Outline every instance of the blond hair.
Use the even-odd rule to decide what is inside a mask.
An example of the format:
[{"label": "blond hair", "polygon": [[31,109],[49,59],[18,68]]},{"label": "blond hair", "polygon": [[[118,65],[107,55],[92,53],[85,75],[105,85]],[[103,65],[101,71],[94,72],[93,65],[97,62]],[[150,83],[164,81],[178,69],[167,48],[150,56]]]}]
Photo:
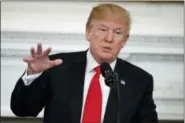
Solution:
[{"label": "blond hair", "polygon": [[131,20],[129,12],[124,8],[122,8],[122,7],[115,4],[110,4],[110,3],[108,4],[101,4],[95,7],[93,7],[90,14],[86,24],[86,28],[87,30],[90,26],[93,20],[107,19],[118,20],[124,21],[124,23],[128,24],[128,29],[129,31],[130,27]]}]

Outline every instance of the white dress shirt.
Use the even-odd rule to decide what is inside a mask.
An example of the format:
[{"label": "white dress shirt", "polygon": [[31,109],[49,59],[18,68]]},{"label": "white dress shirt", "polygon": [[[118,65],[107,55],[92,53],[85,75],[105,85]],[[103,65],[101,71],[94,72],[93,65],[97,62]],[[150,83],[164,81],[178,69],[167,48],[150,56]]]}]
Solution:
[{"label": "white dress shirt", "polygon": [[[89,50],[87,52],[87,60],[85,76],[84,87],[83,99],[83,103],[81,117],[81,122],[82,120],[84,108],[84,106],[86,98],[90,84],[91,80],[95,73],[94,68],[99,65],[95,60]],[[104,117],[107,104],[107,102],[110,90],[110,87],[107,86],[104,81],[104,78],[101,74],[100,77],[100,84],[102,91],[102,114],[101,119],[103,122]],[[29,86],[32,82],[42,74],[42,72],[37,74],[32,75],[28,75],[27,77],[27,73],[24,74],[22,78],[23,81],[25,85]],[[116,64],[116,60],[114,60],[110,65],[113,70],[114,70],[115,64]]]}]

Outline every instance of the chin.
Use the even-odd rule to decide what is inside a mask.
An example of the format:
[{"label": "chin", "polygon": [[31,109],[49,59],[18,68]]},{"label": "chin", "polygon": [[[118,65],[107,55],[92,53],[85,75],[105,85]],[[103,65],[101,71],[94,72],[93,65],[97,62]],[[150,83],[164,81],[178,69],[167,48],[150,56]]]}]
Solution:
[{"label": "chin", "polygon": [[101,54],[100,57],[102,62],[110,62],[114,60],[113,56],[109,54]]}]

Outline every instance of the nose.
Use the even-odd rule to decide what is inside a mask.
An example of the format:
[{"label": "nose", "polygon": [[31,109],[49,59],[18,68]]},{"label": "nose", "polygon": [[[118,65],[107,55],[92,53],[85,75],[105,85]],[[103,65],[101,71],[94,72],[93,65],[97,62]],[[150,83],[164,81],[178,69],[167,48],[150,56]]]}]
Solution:
[{"label": "nose", "polygon": [[105,41],[106,39],[106,42],[111,43],[113,42],[113,37],[114,35],[112,31],[108,31]]}]

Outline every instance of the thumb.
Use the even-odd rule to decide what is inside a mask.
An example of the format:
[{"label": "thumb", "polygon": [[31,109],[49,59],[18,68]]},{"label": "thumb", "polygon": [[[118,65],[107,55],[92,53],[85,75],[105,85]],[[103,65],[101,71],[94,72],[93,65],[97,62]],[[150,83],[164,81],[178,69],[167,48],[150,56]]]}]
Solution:
[{"label": "thumb", "polygon": [[52,61],[53,66],[56,66],[62,64],[63,60],[62,62],[62,59],[57,59]]}]

